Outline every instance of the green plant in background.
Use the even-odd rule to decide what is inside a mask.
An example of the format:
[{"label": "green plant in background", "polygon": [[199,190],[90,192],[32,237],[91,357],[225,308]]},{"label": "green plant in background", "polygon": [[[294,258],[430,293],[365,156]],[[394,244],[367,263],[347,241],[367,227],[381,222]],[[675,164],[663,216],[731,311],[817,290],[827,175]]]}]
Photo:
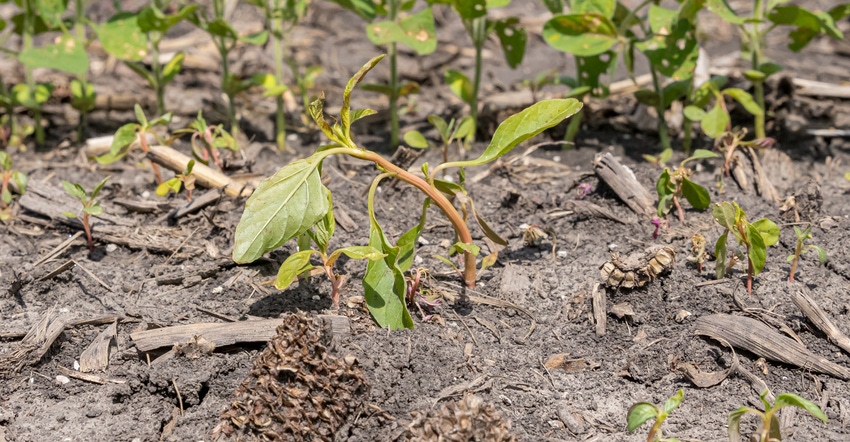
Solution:
[{"label": "green plant in background", "polygon": [[781,441],[782,439],[777,413],[782,408],[790,406],[802,409],[824,422],[828,421],[827,417],[817,405],[795,394],[789,393],[779,394],[772,405],[767,399],[769,391],[765,390],[760,395],[760,399],[764,406],[764,411],[744,406],[734,411],[729,415],[728,424],[728,433],[731,442],[741,442],[740,423],[743,416],[748,413],[755,414],[761,421],[760,430],[756,440],[762,442]]},{"label": "green plant in background", "polygon": [[715,139],[715,143],[716,149],[720,151],[724,157],[723,171],[725,176],[730,176],[731,172],[732,162],[736,150],[744,148],[761,149],[769,148],[774,144],[775,140],[769,137],[747,141],[743,141],[747,134],[746,128],[723,133]]},{"label": "green plant in background", "polygon": [[[136,13],[128,12],[120,12],[101,25],[94,26],[100,42],[108,53],[125,62],[128,67],[147,81],[156,94],[157,114],[162,115],[166,113],[164,97],[166,86],[180,73],[186,55],[182,52],[178,52],[168,61],[161,60],[160,45],[167,32],[173,27],[186,19],[197,10],[198,6],[193,4],[181,6],[172,14],[162,12],[171,5],[171,0],[155,0]],[[148,55],[151,62],[149,69],[143,62]]]},{"label": "green plant in background", "polygon": [[[715,246],[716,266],[716,279],[722,279],[738,258],[747,261],[747,292],[752,295],[752,283],[753,277],[759,274],[765,266],[767,247],[775,245],[778,241],[779,235],[779,227],[772,221],[766,218],[760,219],[752,223],[749,222],[745,213],[736,203],[723,202],[715,204],[712,210],[712,215],[718,224],[726,230],[718,239]],[[728,265],[726,264],[727,248],[727,239],[730,231],[740,245],[745,246],[746,254],[740,257],[734,253]]]},{"label": "green plant in background", "polygon": [[274,74],[256,74],[260,77],[253,78],[256,85],[260,78],[260,84],[265,88],[264,97],[276,97],[275,139],[280,150],[285,150],[286,127],[283,94],[289,89],[284,80],[285,41],[288,33],[305,15],[311,0],[248,0],[248,2],[258,7],[263,13],[265,21],[265,27],[270,35],[274,60],[273,66]]},{"label": "green plant in background", "polygon": [[[103,187],[110,177],[108,176],[96,185],[91,192],[87,192],[80,184],[70,182],[62,180],[63,186],[67,194],[79,200],[82,205],[82,216],[81,221],[86,234],[89,251],[92,252],[94,248],[90,220],[90,216],[98,216],[103,213],[103,209],[97,198]],[[78,217],[76,213],[70,212],[63,212],[62,214],[67,217],[73,219]]]},{"label": "green plant in background", "polygon": [[[730,118],[725,99],[729,97],[735,100],[751,114],[756,117],[763,116],[763,110],[749,93],[739,88],[730,88],[720,89],[728,80],[723,76],[712,77],[712,78],[693,91],[689,100],[689,105],[684,108],[684,114],[688,122],[692,121],[699,122],[702,130],[708,137],[716,139],[731,129]],[[709,111],[703,110],[708,106],[713,98],[715,103]]]},{"label": "green plant in background", "polygon": [[[383,1],[369,0],[331,0],[336,3],[355,12],[369,23],[366,29],[368,38],[375,44],[386,47],[389,60],[389,84],[363,84],[361,88],[381,93],[389,98],[389,110],[391,122],[391,132],[390,143],[393,148],[399,144],[399,114],[398,99],[404,96],[418,93],[419,85],[412,82],[400,83],[398,76],[397,61],[397,44],[404,44],[422,56],[432,53],[438,47],[432,8],[425,8],[415,13],[403,14],[412,9],[416,2],[415,0],[387,0]],[[381,21],[375,21],[379,16],[386,19]]]},{"label": "green plant in background", "polygon": [[470,115],[475,125],[474,129],[470,135],[470,140],[474,139],[478,123],[478,106],[481,78],[483,65],[482,60],[482,53],[484,44],[491,35],[495,32],[500,42],[506,61],[511,68],[515,68],[520,65],[524,56],[527,38],[527,33],[521,26],[517,17],[510,17],[497,20],[488,20],[487,15],[489,10],[509,5],[511,0],[427,0],[431,4],[448,4],[456,11],[472,41],[475,52],[475,67],[472,79],[458,70],[448,70],[445,74],[445,80],[454,94],[470,106]]},{"label": "green plant in background", "polygon": [[[452,143],[456,140],[459,142],[468,139],[474,129],[474,123],[471,116],[467,116],[456,122],[453,118],[447,123],[442,117],[435,115],[428,115],[428,120],[437,131],[440,136],[442,144],[440,147],[442,154],[443,163],[448,162],[448,151]],[[404,133],[404,140],[409,146],[419,149],[425,149],[432,146],[420,131],[412,130]]]},{"label": "green plant in background", "polygon": [[808,224],[804,230],[800,230],[798,227],[794,226],[794,230],[796,237],[795,252],[787,257],[787,261],[791,263],[791,266],[789,274],[789,282],[794,283],[794,278],[799,260],[803,252],[808,251],[816,252],[821,265],[825,264],[828,258],[826,251],[822,248],[816,245],[809,244],[805,244],[805,241],[812,238],[811,234],[812,224]]},{"label": "green plant in background", "polygon": [[707,150],[697,149],[692,156],[683,160],[675,171],[671,172],[669,168],[664,168],[657,181],[656,188],[659,199],[657,210],[659,217],[664,218],[675,205],[680,222],[684,222],[684,212],[679,202],[683,196],[694,209],[701,210],[707,209],[711,201],[707,189],[689,180],[694,171],[684,166],[687,162],[706,158],[716,158],[717,154]]},{"label": "green plant in background", "polygon": [[253,85],[251,80],[243,80],[231,72],[228,57],[231,50],[240,42],[257,45],[263,45],[267,41],[269,33],[267,29],[250,35],[240,35],[229,22],[225,13],[225,0],[212,0],[212,16],[195,10],[188,16],[188,20],[210,35],[220,55],[222,66],[221,89],[227,98],[229,126],[230,133],[237,137],[239,129],[235,103],[235,96]]},{"label": "green plant in background", "polygon": [[672,411],[679,407],[683,400],[684,392],[680,388],[675,395],[666,400],[664,406],[660,407],[648,402],[639,402],[632,405],[628,411],[627,416],[627,430],[630,433],[648,421],[654,418],[654,422],[647,435],[647,442],[679,442],[679,439],[673,438],[663,438],[663,434],[661,430],[662,425]]},{"label": "green plant in background", "polygon": [[2,185],[0,185],[0,220],[5,220],[11,217],[10,205],[13,199],[13,196],[10,189],[10,184],[15,184],[18,195],[22,195],[26,190],[28,179],[27,175],[19,171],[14,170],[11,155],[4,151],[0,151],[0,177],[2,177]]},{"label": "green plant in background", "polygon": [[185,134],[191,134],[191,138],[192,152],[194,157],[206,165],[209,164],[210,159],[222,170],[224,166],[218,153],[218,149],[227,149],[233,152],[240,150],[238,144],[234,137],[224,129],[223,125],[208,125],[202,114],[200,110],[195,120],[187,128],[178,130],[174,132],[176,138]]},{"label": "green plant in background", "polygon": [[415,243],[425,219],[422,215],[417,225],[400,237],[396,245],[392,245],[377,221],[374,209],[374,192],[380,179],[392,176],[413,186],[426,195],[425,207],[433,203],[448,217],[457,234],[458,248],[463,251],[465,284],[474,286],[476,278],[476,249],[465,221],[438,186],[435,176],[440,170],[452,167],[470,167],[486,164],[506,154],[518,144],[557,124],[580,109],[581,104],[572,99],[542,101],[505,120],[496,131],[490,144],[480,157],[473,160],[444,163],[429,171],[427,165],[423,165],[424,179],[402,169],[375,152],[363,149],[351,138],[351,123],[376,112],[370,109],[352,110],[350,106],[351,92],[362,79],[384,56],[380,55],[367,62],[349,81],[345,89],[339,117],[332,127],[324,117],[323,98],[312,102],[310,110],[316,124],[330,140],[330,144],[319,148],[313,155],[289,164],[261,183],[246,203],[245,209],[236,230],[233,258],[237,263],[251,263],[264,254],[303,234],[327,218],[332,206],[329,189],[322,184],[321,167],[323,160],[332,155],[345,155],[374,163],[383,173],[373,181],[368,204],[370,219],[370,246],[387,256],[368,263],[363,282],[367,307],[380,327],[399,328],[413,328],[413,323],[405,303],[405,280],[402,273],[412,265]]},{"label": "green plant in background", "polygon": [[306,126],[313,124],[312,119],[309,113],[309,107],[310,103],[315,97],[311,98],[310,92],[315,86],[316,79],[323,73],[324,69],[320,66],[312,66],[305,68],[303,74],[301,68],[293,57],[288,57],[286,60],[293,75],[297,92],[301,99],[301,103],[303,107],[303,111],[301,115],[302,123]]},{"label": "green plant in background", "polygon": [[[136,104],[134,108],[137,123],[129,123],[122,126],[115,133],[109,152],[100,156],[96,157],[98,163],[106,165],[116,162],[128,154],[133,145],[137,142],[145,154],[149,152],[148,139],[148,135],[152,136],[160,144],[166,144],[154,129],[158,126],[167,126],[170,122],[172,117],[172,113],[167,113],[149,121],[140,105]],[[156,176],[157,184],[161,184],[163,181],[159,167],[155,163],[151,163],[152,168]]]},{"label": "green plant in background", "polygon": [[738,16],[724,0],[705,0],[706,7],[727,22],[740,27],[742,38],[742,52],[751,62],[751,69],[744,72],[745,77],[753,84],[755,101],[762,112],[755,114],[755,138],[760,139],[765,137],[765,117],[764,84],[767,78],[782,69],[779,64],[766,61],[764,54],[766,35],[778,26],[793,26],[794,28],[788,35],[790,39],[789,49],[796,52],[802,50],[815,36],[824,35],[843,40],[843,34],[836,26],[836,22],[850,14],[850,5],[844,4],[834,7],[827,12],[813,11],[794,5],[784,5],[788,0],[754,0],[754,6],[750,16]]},{"label": "green plant in background", "polygon": [[185,187],[187,194],[187,199],[190,203],[192,200],[192,194],[195,187],[195,176],[191,174],[195,164],[195,160],[189,160],[186,169],[181,173],[177,174],[172,178],[158,185],[156,189],[156,194],[159,196],[164,196],[171,192],[177,194]]}]

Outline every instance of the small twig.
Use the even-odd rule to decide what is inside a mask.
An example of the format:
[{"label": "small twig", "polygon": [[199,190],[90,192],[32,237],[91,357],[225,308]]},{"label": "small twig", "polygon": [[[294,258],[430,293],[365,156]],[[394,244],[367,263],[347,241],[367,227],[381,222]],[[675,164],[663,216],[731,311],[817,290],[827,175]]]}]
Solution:
[{"label": "small twig", "polygon": [[544,362],[540,356],[539,361],[543,367],[547,374],[551,384],[553,388],[557,390],[556,386],[555,385],[554,380],[549,369]]},{"label": "small twig", "polygon": [[166,260],[163,265],[167,265],[172,257],[174,257],[184,245],[188,243],[191,238],[204,226],[202,225],[198,227],[185,238],[178,246],[173,252]]},{"label": "small twig", "polygon": [[181,414],[182,417],[184,414],[184,408],[181,394],[174,378],[172,378],[172,383],[174,388],[177,395],[178,400]]},{"label": "small twig", "polygon": [[74,260],[72,260],[74,264],[82,270],[98,283],[105,288],[108,292],[113,292],[112,288],[110,287],[93,273],[83,266],[78,262]]},{"label": "small twig", "polygon": [[725,278],[723,279],[706,281],[701,283],[695,284],[694,287],[701,287],[719,284],[725,283],[731,281],[731,279],[727,279]]},{"label": "small twig", "polygon": [[466,323],[458,314],[455,310],[452,310],[452,311],[456,317],[463,325],[466,329],[470,336],[473,342],[477,347],[479,344],[471,330]]},{"label": "small twig", "polygon": [[37,267],[42,264],[54,258],[60,254],[65,250],[77,239],[84,234],[82,231],[77,231],[76,233],[67,239],[57,246],[43,257],[38,260],[33,266],[33,268]]}]

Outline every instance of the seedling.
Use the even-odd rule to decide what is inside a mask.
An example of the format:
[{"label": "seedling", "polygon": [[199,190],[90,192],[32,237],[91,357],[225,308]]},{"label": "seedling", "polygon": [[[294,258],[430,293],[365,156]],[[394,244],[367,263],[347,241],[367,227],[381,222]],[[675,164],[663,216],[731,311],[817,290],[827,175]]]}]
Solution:
[{"label": "seedling", "polygon": [[705,237],[699,233],[695,233],[691,238],[692,245],[690,255],[686,258],[688,262],[697,264],[699,274],[701,274],[704,262],[708,256],[706,249],[707,243]]},{"label": "seedling", "polygon": [[306,126],[313,125],[312,118],[309,113],[310,102],[314,99],[310,97],[310,92],[315,86],[315,82],[318,76],[322,74],[323,70],[322,66],[312,66],[305,69],[303,73],[293,57],[289,57],[287,61],[295,81],[297,92],[299,93],[303,107],[303,112],[301,115],[302,123]]},{"label": "seedling", "polygon": [[474,138],[477,130],[478,120],[478,106],[482,69],[482,55],[484,43],[495,32],[501,44],[506,61],[511,68],[515,68],[521,64],[525,51],[527,36],[525,29],[521,26],[518,18],[510,17],[497,20],[487,20],[487,14],[490,9],[507,6],[511,0],[492,0],[488,1],[480,0],[471,1],[467,0],[427,0],[431,4],[450,4],[460,17],[466,30],[472,41],[475,52],[475,68],[472,80],[460,71],[448,70],[445,74],[445,80],[454,94],[470,106],[470,115],[476,127],[469,138]]},{"label": "seedling", "polygon": [[712,212],[713,218],[726,230],[718,239],[715,246],[716,266],[716,279],[722,279],[726,274],[728,269],[732,268],[736,259],[734,254],[727,267],[726,261],[727,251],[726,243],[730,231],[739,244],[744,246],[746,250],[747,270],[747,292],[752,295],[752,283],[753,277],[759,274],[765,266],[767,247],[775,245],[779,237],[779,227],[772,221],[766,218],[760,219],[753,223],[748,222],[745,212],[736,203],[722,202],[714,205]]},{"label": "seedling", "polygon": [[[110,177],[106,177],[97,184],[91,192],[87,192],[80,184],[70,182],[62,180],[63,186],[67,194],[79,200],[82,205],[82,216],[81,221],[86,234],[88,247],[90,252],[94,250],[90,219],[91,216],[98,216],[103,213],[103,209],[97,198],[103,187]],[[72,212],[63,212],[63,215],[73,219],[78,217],[76,213]]]},{"label": "seedling", "polygon": [[[96,157],[98,163],[106,165],[116,162],[128,154],[137,141],[145,155],[149,150],[147,135],[151,135],[161,144],[165,143],[154,128],[158,126],[167,126],[170,122],[172,117],[172,113],[168,113],[149,121],[140,105],[136,104],[134,107],[137,123],[129,123],[122,126],[115,133],[109,152],[103,155]],[[162,176],[159,167],[155,163],[151,163],[158,185],[163,182]]]},{"label": "seedling", "polygon": [[768,137],[747,141],[743,141],[747,133],[746,129],[740,129],[738,130],[724,133],[715,140],[715,145],[718,150],[723,153],[724,159],[723,169],[725,176],[730,177],[732,161],[736,149],[747,147],[755,149],[766,149],[772,147],[775,142],[773,138]]},{"label": "seedling", "polygon": [[171,192],[176,194],[180,192],[181,188],[185,187],[188,201],[192,202],[192,194],[195,187],[195,176],[191,174],[195,164],[195,160],[189,160],[186,170],[172,178],[165,181],[156,188],[156,194],[160,196],[164,196]]},{"label": "seedling", "polygon": [[212,0],[212,16],[194,10],[187,18],[191,22],[210,35],[220,55],[222,66],[221,88],[227,98],[228,103],[229,130],[235,137],[239,131],[235,102],[235,96],[252,86],[252,82],[243,80],[231,72],[228,56],[238,42],[242,42],[257,45],[263,45],[268,40],[269,31],[265,30],[249,35],[240,35],[232,26],[225,17],[225,0]]},{"label": "seedling", "polygon": [[675,395],[666,400],[663,408],[647,402],[639,402],[632,405],[627,414],[627,427],[629,434],[648,421],[654,418],[654,422],[647,435],[647,442],[679,442],[678,438],[664,438],[661,429],[662,425],[672,411],[679,407],[683,399],[683,390],[679,389]]},{"label": "seedling", "polygon": [[239,147],[234,137],[227,132],[221,124],[213,126],[208,125],[202,115],[202,111],[199,111],[196,120],[190,124],[187,128],[175,131],[175,138],[185,134],[191,134],[191,141],[193,156],[208,166],[210,159],[221,169],[223,169],[223,164],[218,153],[218,149],[227,149],[233,152],[238,151]]},{"label": "seedling", "polygon": [[[166,87],[181,71],[185,57],[184,52],[178,52],[169,60],[161,60],[160,45],[167,32],[173,27],[185,20],[199,7],[195,4],[184,5],[176,8],[174,13],[166,14],[164,10],[171,7],[171,0],[155,0],[142,8],[138,13],[120,12],[103,24],[94,26],[100,41],[106,51],[124,62],[133,71],[147,81],[156,94],[157,114],[164,115],[166,111],[164,99]],[[147,56],[150,60],[150,68],[142,63]]]},{"label": "seedling", "polygon": [[698,149],[689,157],[682,161],[677,169],[671,173],[668,167],[664,169],[656,183],[656,188],[659,199],[657,210],[659,217],[665,217],[675,205],[680,222],[684,222],[684,212],[679,201],[684,197],[692,207],[698,210],[705,210],[710,205],[710,197],[707,189],[689,180],[694,171],[684,166],[687,162],[699,159],[718,157],[715,153],[702,149]]},{"label": "seedling", "polygon": [[[686,124],[690,125],[691,121],[700,122],[700,126],[704,133],[711,138],[716,139],[726,132],[731,130],[729,113],[724,98],[729,97],[735,100],[740,104],[751,114],[757,117],[763,117],[764,110],[760,107],[749,93],[739,88],[730,88],[720,89],[727,81],[725,77],[719,76],[713,78],[706,82],[694,91],[689,100],[690,104],[684,108],[684,114],[687,119]],[[713,97],[714,106],[707,113],[704,109],[710,102]]]},{"label": "seedling", "polygon": [[794,278],[799,260],[803,252],[810,251],[816,252],[821,265],[825,264],[828,258],[825,250],[817,245],[805,244],[805,241],[812,238],[811,233],[812,225],[808,224],[805,229],[801,231],[798,227],[794,226],[794,230],[796,238],[795,252],[787,257],[787,261],[791,263],[791,266],[789,276],[789,282],[794,283]]},{"label": "seedling", "polygon": [[[467,116],[456,123],[455,119],[451,119],[448,123],[438,115],[429,115],[427,119],[437,130],[440,136],[442,144],[440,147],[442,153],[443,163],[448,162],[448,152],[452,143],[456,140],[463,145],[468,145],[465,141],[471,135],[474,128],[474,123],[471,116]],[[405,143],[414,148],[423,149],[437,146],[432,146],[426,139],[422,133],[418,131],[413,130],[405,133],[404,138]]]},{"label": "seedling", "polygon": [[762,112],[755,114],[755,135],[757,139],[765,138],[765,115],[764,84],[767,78],[783,68],[778,64],[765,61],[764,53],[766,34],[778,26],[792,26],[796,28],[789,33],[790,40],[789,49],[796,52],[802,50],[815,36],[824,35],[843,40],[843,34],[836,26],[836,22],[850,14],[850,7],[845,4],[836,6],[827,12],[811,11],[796,5],[783,5],[786,1],[764,0],[755,0],[751,15],[747,17],[738,16],[724,0],[706,0],[706,7],[727,22],[740,27],[742,38],[742,52],[751,59],[751,69],[744,72],[745,77],[753,84],[755,101]]},{"label": "seedling", "polygon": [[822,421],[827,422],[828,418],[817,405],[797,395],[790,393],[784,393],[777,396],[773,404],[769,403],[767,399],[769,391],[765,390],[760,395],[760,399],[764,406],[764,411],[744,406],[734,411],[729,415],[728,424],[728,433],[731,442],[741,442],[740,429],[740,420],[747,413],[755,414],[761,421],[760,429],[757,440],[761,442],[781,441],[782,439],[777,413],[782,408],[789,406],[801,408]]},{"label": "seedling", "polygon": [[351,123],[376,111],[368,109],[350,110],[351,92],[362,79],[384,56],[380,55],[367,62],[349,81],[345,88],[339,117],[332,126],[324,117],[322,98],[311,103],[310,111],[316,124],[329,139],[331,144],[319,148],[313,155],[286,165],[272,177],[262,182],[248,200],[236,231],[233,258],[237,263],[249,263],[290,240],[299,237],[325,219],[332,208],[329,189],[322,184],[321,167],[323,160],[332,155],[345,155],[374,163],[383,173],[374,180],[370,188],[367,206],[370,218],[370,246],[387,256],[368,262],[363,282],[367,306],[380,327],[412,328],[413,324],[405,302],[404,272],[412,265],[416,240],[425,221],[424,210],[417,225],[400,237],[396,245],[392,245],[377,221],[374,206],[374,195],[380,180],[392,176],[417,188],[426,196],[424,208],[433,203],[448,217],[457,235],[457,245],[464,257],[464,279],[467,286],[474,287],[476,276],[475,246],[464,219],[442,191],[442,181],[434,178],[441,170],[452,167],[471,167],[486,164],[504,155],[520,143],[557,124],[580,109],[582,105],[573,99],[547,100],[537,103],[504,121],[496,131],[490,144],[478,159],[444,163],[431,170],[423,164],[424,179],[397,166],[377,153],[358,146],[351,136]]},{"label": "seedling", "polygon": [[10,184],[14,183],[17,188],[18,194],[22,195],[26,190],[28,179],[27,175],[19,171],[14,170],[11,155],[4,151],[0,151],[0,164],[2,176],[2,186],[0,186],[0,202],[3,206],[0,206],[0,220],[5,220],[11,218],[11,213],[9,206],[13,200],[13,196],[10,190]]},{"label": "seedling", "polygon": [[[391,130],[390,145],[394,147],[399,143],[399,116],[398,99],[404,96],[418,93],[419,85],[412,82],[400,83],[397,70],[397,47],[399,43],[409,47],[420,55],[427,55],[436,50],[437,42],[433,12],[431,8],[425,8],[418,12],[405,16],[402,13],[411,9],[416,2],[397,0],[361,0],[353,2],[349,0],[332,0],[340,5],[355,12],[370,24],[366,28],[368,38],[376,45],[386,46],[389,59],[389,84],[364,84],[361,88],[385,94],[389,100],[389,110],[391,122]],[[386,17],[386,20],[375,22],[378,16]]]}]

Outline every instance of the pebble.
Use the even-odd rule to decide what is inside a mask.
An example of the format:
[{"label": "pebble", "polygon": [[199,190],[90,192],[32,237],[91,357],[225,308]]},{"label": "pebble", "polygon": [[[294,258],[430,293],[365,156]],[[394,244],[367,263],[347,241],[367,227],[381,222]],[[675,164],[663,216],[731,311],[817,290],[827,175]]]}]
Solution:
[{"label": "pebble", "polygon": [[79,371],[80,367],[79,361],[75,360],[74,359],[73,368],[75,371]]},{"label": "pebble", "polygon": [[419,255],[415,255],[414,258],[414,264],[419,265],[421,265],[422,264],[424,260]]},{"label": "pebble", "polygon": [[568,252],[563,250],[559,250],[556,254],[558,258],[566,258],[568,254]]},{"label": "pebble", "polygon": [[520,231],[521,230],[527,230],[530,226],[529,224],[525,223],[524,223],[519,226]]},{"label": "pebble", "polygon": [[418,243],[423,246],[428,245],[431,243],[425,238],[420,236],[418,239]]},{"label": "pebble", "polygon": [[557,155],[555,156],[553,156],[552,160],[556,162],[560,162],[561,161],[561,157]]},{"label": "pebble", "polygon": [[613,251],[618,248],[618,245],[614,243],[612,243],[608,245],[608,247],[609,251]]},{"label": "pebble", "polygon": [[149,191],[145,190],[141,195],[142,198],[146,199],[150,198],[151,195]]},{"label": "pebble", "polygon": [[221,286],[218,286],[212,289],[212,291],[213,294],[219,294],[223,292],[224,290],[225,289]]},{"label": "pebble", "polygon": [[106,246],[106,251],[109,253],[111,253],[117,250],[117,245],[111,243]]},{"label": "pebble", "polygon": [[317,301],[321,299],[322,298],[318,295],[314,295],[313,297],[312,295],[312,300]]},{"label": "pebble", "polygon": [[67,377],[62,375],[57,375],[56,378],[56,382],[59,384],[68,384],[70,381],[71,380]]}]

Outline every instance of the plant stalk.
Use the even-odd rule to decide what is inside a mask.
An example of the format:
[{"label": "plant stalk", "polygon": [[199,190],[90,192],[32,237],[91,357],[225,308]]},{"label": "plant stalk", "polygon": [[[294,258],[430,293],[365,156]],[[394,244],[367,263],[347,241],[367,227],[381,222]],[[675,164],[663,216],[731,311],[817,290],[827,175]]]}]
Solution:
[{"label": "plant stalk", "polygon": [[[751,45],[752,69],[758,71],[760,70],[760,63],[762,47],[762,35],[759,23],[764,18],[764,0],[755,0],[754,18],[755,20],[752,26],[750,32]],[[753,81],[755,99],[758,105],[763,110],[762,115],[755,116],[755,134],[757,139],[765,138],[766,134],[765,129],[765,118],[766,112],[764,94],[764,84],[763,80]]]},{"label": "plant stalk", "polygon": [[[565,135],[564,140],[570,143],[574,143],[577,134],[580,129],[582,121],[584,109],[583,106],[576,114],[572,116],[568,124]],[[566,144],[562,148],[562,150],[566,150],[571,149],[570,145]]]},{"label": "plant stalk", "polygon": [[[388,45],[388,53],[390,74],[389,83],[390,93],[389,97],[391,126],[390,143],[394,150],[399,144],[399,135],[400,131],[399,124],[398,106],[399,92],[399,85],[397,67],[397,44],[393,42]],[[389,0],[389,14],[388,19],[393,22],[397,20],[399,0]]]},{"label": "plant stalk", "polygon": [[[32,68],[25,66],[25,77],[28,88],[28,99],[34,106],[32,109],[35,122],[35,132],[37,145],[42,145],[45,140],[45,136],[44,129],[42,125],[42,112],[40,103],[36,103],[36,83],[33,75]],[[35,32],[35,19],[36,15],[35,6],[35,0],[25,0],[24,29],[22,42],[24,52],[33,48],[33,36]]]},{"label": "plant stalk", "polygon": [[662,148],[665,149],[671,148],[671,144],[665,119],[666,104],[664,99],[663,90],[655,68],[650,67],[653,83],[658,99],[658,103],[656,106],[658,122],[657,127],[659,137]]},{"label": "plant stalk", "polygon": [[472,101],[470,104],[470,114],[472,118],[474,127],[472,133],[473,141],[478,129],[478,112],[479,94],[482,70],[482,54],[483,48],[487,35],[487,30],[486,17],[479,17],[472,20],[471,27],[471,36],[475,49],[475,68],[473,82]]},{"label": "plant stalk", "polygon": [[789,283],[794,283],[794,276],[796,272],[798,264],[799,259],[802,252],[802,243],[799,241],[795,248],[794,257],[791,264],[789,279]]},{"label": "plant stalk", "polygon": [[154,78],[154,85],[157,102],[157,114],[162,115],[166,114],[164,100],[164,90],[165,86],[162,81],[162,68],[159,59],[159,45],[162,37],[159,32],[150,32],[148,36],[151,48],[152,60],[152,74]]},{"label": "plant stalk", "polygon": [[[85,28],[81,23],[85,15],[85,0],[76,0],[76,4],[75,13],[76,11],[75,27],[78,44],[82,44],[86,41]],[[79,119],[77,131],[77,140],[79,144],[83,144],[85,137],[85,131],[87,126],[88,114],[88,110],[84,109],[79,109]],[[82,85],[82,91],[84,95],[88,84],[87,77],[87,71],[78,77],[78,78]]]},{"label": "plant stalk", "polygon": [[89,222],[90,216],[89,214],[84,212],[83,215],[83,220],[82,224],[87,237],[87,243],[90,254],[94,251],[93,240],[91,230]]},{"label": "plant stalk", "polygon": [[[274,62],[274,73],[277,85],[283,85],[284,46],[283,23],[283,19],[272,19],[270,9],[266,13],[271,26],[268,26],[272,32],[272,38]],[[286,136],[286,127],[283,95],[276,96],[276,140],[279,150],[285,150],[286,146],[285,142]]]}]

